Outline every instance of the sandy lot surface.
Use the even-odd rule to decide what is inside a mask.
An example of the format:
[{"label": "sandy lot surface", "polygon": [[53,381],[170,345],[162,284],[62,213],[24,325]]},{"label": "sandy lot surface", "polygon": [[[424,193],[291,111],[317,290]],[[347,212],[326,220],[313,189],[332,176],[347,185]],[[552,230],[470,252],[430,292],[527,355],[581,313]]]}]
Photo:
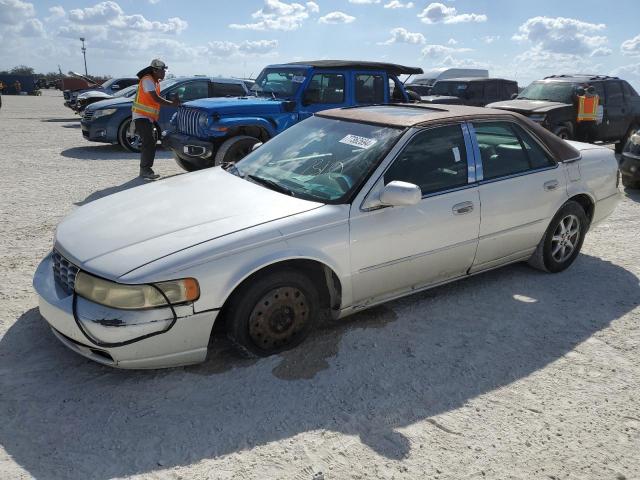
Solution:
[{"label": "sandy lot surface", "polygon": [[[549,276],[519,264],[396,301],[323,328],[299,348],[283,355],[257,361],[239,360],[221,340],[207,362],[199,366],[151,372],[128,372],[102,367],[67,350],[52,335],[39,315],[31,281],[37,263],[50,249],[56,223],[79,205],[137,185],[138,158],[115,147],[86,142],[81,136],[78,117],[63,106],[60,92],[48,92],[42,97],[3,97],[0,127],[0,479],[79,479],[145,478],[160,479],[543,479],[640,479],[640,285],[640,193],[628,192],[613,216],[588,234],[581,256],[567,272]],[[166,176],[181,173],[167,152],[160,152],[156,170]]]}]

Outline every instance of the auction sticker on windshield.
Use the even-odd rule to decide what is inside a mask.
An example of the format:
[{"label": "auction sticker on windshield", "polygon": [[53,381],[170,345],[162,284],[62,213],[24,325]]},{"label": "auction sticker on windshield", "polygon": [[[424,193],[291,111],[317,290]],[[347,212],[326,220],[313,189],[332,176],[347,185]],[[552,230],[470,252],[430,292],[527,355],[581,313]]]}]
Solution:
[{"label": "auction sticker on windshield", "polygon": [[378,141],[375,139],[358,136],[350,134],[338,141],[341,143],[360,148],[367,149],[374,145]]}]

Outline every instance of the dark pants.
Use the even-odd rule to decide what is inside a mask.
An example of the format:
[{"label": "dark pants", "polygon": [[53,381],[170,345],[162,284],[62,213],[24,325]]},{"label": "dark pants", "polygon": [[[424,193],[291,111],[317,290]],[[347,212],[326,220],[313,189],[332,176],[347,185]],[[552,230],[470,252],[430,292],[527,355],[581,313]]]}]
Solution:
[{"label": "dark pants", "polygon": [[140,169],[148,169],[152,167],[154,163],[156,148],[156,140],[154,136],[154,131],[152,122],[145,119],[135,119],[135,128],[136,134],[140,136],[141,142],[141,146]]}]

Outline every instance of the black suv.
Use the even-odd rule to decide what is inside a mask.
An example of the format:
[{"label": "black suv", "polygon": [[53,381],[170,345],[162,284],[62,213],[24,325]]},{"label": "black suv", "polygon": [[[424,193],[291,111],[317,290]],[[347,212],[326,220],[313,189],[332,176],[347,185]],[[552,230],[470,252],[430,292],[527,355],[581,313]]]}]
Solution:
[{"label": "black suv", "polygon": [[[616,150],[619,154],[624,144],[637,129],[640,124],[640,96],[627,82],[616,77],[597,75],[575,74],[577,75],[553,75],[532,83],[517,96],[514,100],[490,104],[486,107],[508,110],[523,114],[564,139],[573,139],[589,142],[601,141],[610,142],[617,142]],[[577,123],[577,97],[590,87],[599,95],[598,121]]]},{"label": "black suv", "polygon": [[[437,81],[431,88],[428,96],[421,96],[421,102],[425,103],[442,104],[456,104],[482,107],[489,103],[513,98],[518,92],[518,87],[517,82],[498,78],[476,77],[478,78],[454,78]],[[407,89],[413,89],[414,85],[408,85]]]}]

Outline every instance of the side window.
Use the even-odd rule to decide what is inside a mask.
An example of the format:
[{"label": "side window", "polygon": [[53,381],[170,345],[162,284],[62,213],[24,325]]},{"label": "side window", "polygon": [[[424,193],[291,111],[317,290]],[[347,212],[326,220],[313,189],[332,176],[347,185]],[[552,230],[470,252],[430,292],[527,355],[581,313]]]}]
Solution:
[{"label": "side window", "polygon": [[185,102],[198,99],[205,98],[209,97],[208,90],[208,81],[204,80],[200,81],[195,81],[181,85],[175,90],[176,91],[181,102]]},{"label": "side window", "polygon": [[423,195],[466,185],[468,180],[467,156],[462,131],[459,125],[431,129],[417,134],[404,149],[384,175],[384,179],[386,184],[394,180],[398,180],[416,184],[421,188]]},{"label": "side window", "polygon": [[632,86],[627,83],[629,82],[623,81],[622,83],[625,96],[629,98],[638,96],[637,92],[634,90]]},{"label": "side window", "polygon": [[382,75],[370,74],[359,74],[355,76],[356,83],[355,84],[355,91],[356,103],[372,104],[377,103],[384,103],[384,80]]},{"label": "side window", "polygon": [[482,100],[484,96],[484,91],[485,87],[482,82],[470,82],[465,92],[464,98],[471,100]]},{"label": "side window", "polygon": [[623,105],[624,102],[622,89],[619,81],[611,81],[606,83],[606,89],[608,100],[608,106],[618,106]]},{"label": "side window", "polygon": [[520,138],[526,152],[532,169],[536,169],[554,166],[555,163],[548,154],[523,128],[518,125],[514,125],[515,128]]},{"label": "side window", "polygon": [[485,123],[474,123],[474,127],[481,156],[483,168],[483,175],[485,180],[511,175],[527,171],[531,168],[527,154],[519,140],[515,132],[507,122],[487,122]]},{"label": "side window", "polygon": [[596,91],[597,96],[598,95],[599,99],[599,103],[600,105],[604,105],[606,97],[605,95],[604,84],[601,82],[596,82],[592,84],[592,85]]},{"label": "side window", "polygon": [[213,82],[213,97],[223,97],[227,96],[232,97],[245,95],[245,91],[241,85],[232,83],[225,83]]},{"label": "side window", "polygon": [[344,75],[340,74],[318,73],[313,75],[305,92],[305,100],[311,104],[338,104],[344,102],[345,80]]},{"label": "side window", "polygon": [[491,102],[499,100],[498,99],[498,85],[497,81],[490,81],[485,84],[485,98],[487,102]]}]

